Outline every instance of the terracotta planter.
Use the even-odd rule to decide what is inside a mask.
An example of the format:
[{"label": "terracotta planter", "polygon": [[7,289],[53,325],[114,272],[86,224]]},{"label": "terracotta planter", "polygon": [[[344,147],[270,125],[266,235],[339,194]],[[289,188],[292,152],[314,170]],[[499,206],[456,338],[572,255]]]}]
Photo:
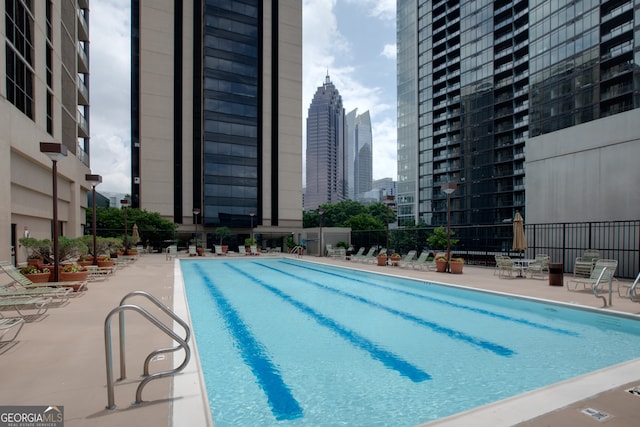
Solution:
[{"label": "terracotta planter", "polygon": [[60,271],[59,274],[59,281],[61,282],[74,281],[86,281],[88,277],[89,273],[88,269],[87,271],[73,272],[68,272]]},{"label": "terracotta planter", "polygon": [[222,245],[222,253],[226,254],[228,250],[228,245]]},{"label": "terracotta planter", "polygon": [[77,264],[83,266],[88,266],[93,265],[93,261],[92,260],[89,260],[85,261],[77,261]]},{"label": "terracotta planter", "polygon": [[204,248],[202,247],[198,247],[197,246],[196,251],[198,254],[198,256],[203,256],[204,254]]},{"label": "terracotta planter", "polygon": [[378,256],[377,259],[377,265],[380,266],[386,266],[387,264],[387,257],[385,256]]},{"label": "terracotta planter", "polygon": [[23,275],[34,283],[42,283],[49,282],[50,274],[50,272],[45,272],[43,273],[39,273],[25,274]]},{"label": "terracotta planter", "polygon": [[401,259],[401,257],[399,256],[392,256],[390,257],[391,261],[391,265],[394,266],[398,266]]},{"label": "terracotta planter", "polygon": [[27,260],[28,265],[32,265],[36,266],[40,265],[43,261],[43,259],[41,258],[31,258]]},{"label": "terracotta planter", "polygon": [[462,274],[464,262],[460,261],[451,261],[450,264],[450,273],[455,274]]},{"label": "terracotta planter", "polygon": [[98,267],[112,267],[115,265],[115,261],[113,260],[102,260],[98,259],[97,263]]},{"label": "terracotta planter", "polygon": [[447,262],[446,260],[436,260],[436,272],[446,272]]}]

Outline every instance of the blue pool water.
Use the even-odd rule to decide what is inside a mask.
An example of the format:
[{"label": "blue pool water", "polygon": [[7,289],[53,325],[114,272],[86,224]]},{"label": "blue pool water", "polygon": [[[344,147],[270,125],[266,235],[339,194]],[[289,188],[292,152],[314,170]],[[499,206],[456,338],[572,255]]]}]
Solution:
[{"label": "blue pool water", "polygon": [[429,283],[289,259],[181,260],[188,303],[215,426],[339,426],[413,426],[629,360],[640,356],[640,322],[630,319]]}]

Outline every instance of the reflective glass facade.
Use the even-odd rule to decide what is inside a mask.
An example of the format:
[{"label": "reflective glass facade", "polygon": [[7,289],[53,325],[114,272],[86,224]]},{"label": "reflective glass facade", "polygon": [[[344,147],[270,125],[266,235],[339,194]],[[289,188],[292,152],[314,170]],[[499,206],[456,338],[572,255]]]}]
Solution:
[{"label": "reflective glass facade", "polygon": [[260,104],[261,71],[259,61],[261,37],[261,2],[257,0],[238,1],[207,1],[204,6],[203,47],[203,166],[204,224],[214,226],[221,225],[238,226],[247,220],[249,211],[258,212],[258,187],[260,146]]},{"label": "reflective glass facade", "polygon": [[[517,209],[525,214],[525,141],[529,138],[640,107],[640,79],[639,0],[629,0],[557,2],[539,1],[490,1],[418,0],[398,3],[398,195],[400,220],[411,218],[430,224],[438,225],[447,223],[446,195],[441,191],[443,183],[454,182],[459,185],[451,197],[451,223],[456,224],[495,224],[511,219]],[[413,174],[417,170],[417,200],[411,202]],[[411,93],[413,82],[417,82],[417,101],[412,102]],[[417,36],[417,47],[412,51],[411,43]]]}]

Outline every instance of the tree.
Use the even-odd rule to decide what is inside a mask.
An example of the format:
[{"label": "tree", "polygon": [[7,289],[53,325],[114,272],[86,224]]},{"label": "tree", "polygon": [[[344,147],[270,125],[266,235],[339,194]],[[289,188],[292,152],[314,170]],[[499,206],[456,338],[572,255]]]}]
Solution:
[{"label": "tree", "polygon": [[[130,226],[137,223],[141,239],[146,243],[154,247],[161,247],[165,246],[164,241],[173,239],[177,227],[174,223],[161,217],[158,213],[150,212],[136,208],[127,208],[127,221]],[[117,208],[107,208],[97,207],[96,212],[97,234],[102,237],[122,237],[124,234],[124,215],[122,210]],[[92,213],[91,209],[87,209],[87,223],[91,223],[92,219]]]},{"label": "tree", "polygon": [[217,228],[215,233],[217,237],[218,239],[219,237],[219,244],[222,245],[223,243],[224,238],[228,236],[230,234],[230,230],[227,226],[222,226]]},{"label": "tree", "polygon": [[[433,232],[427,239],[427,243],[431,249],[447,249],[447,230],[442,226],[436,228]],[[459,239],[450,238],[450,246],[452,247],[458,243]],[[449,236],[456,234],[452,231]]]}]

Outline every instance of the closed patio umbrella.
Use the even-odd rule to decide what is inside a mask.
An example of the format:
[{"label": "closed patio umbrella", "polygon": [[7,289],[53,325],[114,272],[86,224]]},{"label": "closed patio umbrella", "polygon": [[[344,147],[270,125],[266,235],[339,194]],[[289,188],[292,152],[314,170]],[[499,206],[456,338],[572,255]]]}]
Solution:
[{"label": "closed patio umbrella", "polygon": [[134,224],[132,230],[132,234],[134,242],[134,244],[139,243],[141,240],[137,224]]},{"label": "closed patio umbrella", "polygon": [[517,210],[513,222],[513,232],[514,232],[512,249],[515,251],[524,251],[527,247],[526,239],[524,231],[524,221],[522,215]]}]

